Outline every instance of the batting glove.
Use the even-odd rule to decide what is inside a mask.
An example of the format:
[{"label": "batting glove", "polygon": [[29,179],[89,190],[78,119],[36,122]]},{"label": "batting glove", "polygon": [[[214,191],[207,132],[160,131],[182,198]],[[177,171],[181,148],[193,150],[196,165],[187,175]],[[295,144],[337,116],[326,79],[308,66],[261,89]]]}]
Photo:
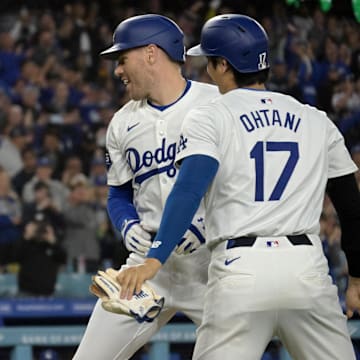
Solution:
[{"label": "batting glove", "polygon": [[176,246],[175,252],[180,255],[186,255],[191,253],[197,250],[201,245],[205,243],[205,228],[203,224],[203,218],[197,220],[198,226],[191,224],[189,228],[185,233],[183,238],[180,243]]},{"label": "batting glove", "polygon": [[151,234],[145,230],[141,225],[139,220],[135,219],[130,220],[126,220],[123,225],[121,232],[125,246],[129,251],[134,252],[144,257],[148,252],[152,244],[151,238]]}]

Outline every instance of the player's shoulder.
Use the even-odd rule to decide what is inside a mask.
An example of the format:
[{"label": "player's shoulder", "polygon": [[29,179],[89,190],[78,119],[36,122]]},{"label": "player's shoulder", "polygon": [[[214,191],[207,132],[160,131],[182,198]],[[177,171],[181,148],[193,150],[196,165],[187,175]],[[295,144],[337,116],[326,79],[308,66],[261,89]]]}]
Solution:
[{"label": "player's shoulder", "polygon": [[326,112],[310,104],[304,103],[290,95],[276,92],[272,94],[275,94],[282,99],[286,101],[287,105],[294,109],[295,110],[300,113],[306,113],[310,118],[315,119],[326,121],[330,120]]},{"label": "player's shoulder", "polygon": [[202,97],[206,99],[211,99],[216,97],[221,94],[220,93],[217,86],[216,86],[212,84],[199,82],[197,81],[191,80],[191,93],[193,96],[196,95],[200,97]]}]

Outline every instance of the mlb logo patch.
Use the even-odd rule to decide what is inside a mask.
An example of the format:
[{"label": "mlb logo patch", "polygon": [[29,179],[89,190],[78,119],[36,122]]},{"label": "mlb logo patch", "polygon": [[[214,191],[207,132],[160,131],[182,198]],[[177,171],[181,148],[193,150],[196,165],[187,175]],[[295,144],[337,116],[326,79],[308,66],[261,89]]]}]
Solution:
[{"label": "mlb logo patch", "polygon": [[277,240],[273,240],[271,241],[267,241],[266,244],[267,247],[278,247],[279,245],[279,241]]},{"label": "mlb logo patch", "polygon": [[269,105],[272,105],[272,99],[270,98],[262,98],[261,101],[261,103]]}]

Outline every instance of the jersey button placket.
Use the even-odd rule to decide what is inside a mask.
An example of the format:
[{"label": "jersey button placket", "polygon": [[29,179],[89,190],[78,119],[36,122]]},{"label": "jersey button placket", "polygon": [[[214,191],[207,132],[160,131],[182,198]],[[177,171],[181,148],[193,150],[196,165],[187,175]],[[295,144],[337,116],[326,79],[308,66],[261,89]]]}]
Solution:
[{"label": "jersey button placket", "polygon": [[165,123],[163,119],[159,119],[157,126],[157,131],[158,135],[162,138],[161,139],[166,135],[165,127]]},{"label": "jersey button placket", "polygon": [[[168,195],[168,187],[167,185],[169,182],[166,172],[162,172],[164,173],[159,174],[159,180],[161,185],[160,188],[161,197],[163,205],[165,204],[167,193]],[[161,118],[160,117],[157,123],[157,128],[156,130],[158,142],[159,146],[162,146],[162,143],[165,136],[165,139],[167,134],[166,129],[166,122]],[[165,165],[165,162],[164,164],[159,164],[160,168],[161,167]]]}]

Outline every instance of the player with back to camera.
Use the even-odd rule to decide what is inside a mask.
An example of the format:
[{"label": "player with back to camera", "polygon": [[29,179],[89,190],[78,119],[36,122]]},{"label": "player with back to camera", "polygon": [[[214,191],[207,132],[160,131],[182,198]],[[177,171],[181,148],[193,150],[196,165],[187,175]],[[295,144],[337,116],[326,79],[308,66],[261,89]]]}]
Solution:
[{"label": "player with back to camera", "polygon": [[160,227],[155,239],[157,246],[151,249],[143,265],[129,268],[118,274],[118,280],[122,287],[121,298],[131,298],[134,290],[138,291],[143,281],[152,278],[162,266],[166,266],[167,258],[191,220],[193,213],[204,195],[206,215],[206,242],[211,251],[208,288],[205,297],[203,321],[198,331],[193,359],[209,360],[260,359],[265,348],[273,336],[278,336],[286,347],[294,360],[349,360],[355,357],[344,314],[339,303],[336,289],[328,274],[328,266],[319,237],[319,221],[326,187],[337,211],[342,229],[342,244],[349,266],[349,283],[346,296],[347,316],[351,317],[360,307],[360,244],[358,240],[360,225],[360,198],[354,175],[357,169],[346,148],[341,134],[325,113],[283,94],[267,91],[264,84],[268,75],[268,38],[260,24],[253,19],[243,15],[229,14],[215,17],[207,21],[202,30],[200,45],[190,49],[188,55],[208,57],[207,71],[223,95],[206,105],[190,111],[183,123],[176,163],[182,161],[178,177],[166,203]]},{"label": "player with back to camera", "polygon": [[[132,251],[125,266],[141,264],[152,243],[151,239],[158,229],[164,204],[177,175],[174,163],[182,121],[189,110],[214,98],[219,94],[217,86],[186,80],[181,73],[181,66],[185,60],[182,30],[171,20],[161,15],[150,14],[132,17],[120,23],[114,33],[113,46],[100,54],[106,59],[117,61],[115,75],[122,80],[131,99],[126,105],[115,114],[107,130],[108,170],[108,182],[109,188],[108,209],[112,222],[122,233],[125,244],[128,250]],[[166,265],[150,283],[159,295],[165,296],[165,305],[160,315],[152,322],[139,324],[131,317],[109,313],[103,310],[98,300],[90,319],[86,331],[74,357],[75,360],[102,359],[128,359],[180,310],[198,326],[201,322],[203,306],[203,295],[206,288],[209,251],[203,244],[203,212],[200,208],[184,233],[183,241],[169,259]]]}]

